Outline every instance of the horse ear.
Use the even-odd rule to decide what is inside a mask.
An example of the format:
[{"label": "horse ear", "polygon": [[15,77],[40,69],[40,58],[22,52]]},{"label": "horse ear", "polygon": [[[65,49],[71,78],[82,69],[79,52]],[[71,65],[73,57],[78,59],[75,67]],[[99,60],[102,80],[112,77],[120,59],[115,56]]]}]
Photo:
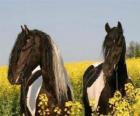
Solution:
[{"label": "horse ear", "polygon": [[28,25],[24,25],[25,29],[25,34],[28,35],[29,34],[29,30],[27,26]]},{"label": "horse ear", "polygon": [[22,25],[21,24],[21,29],[23,33],[25,31]]},{"label": "horse ear", "polygon": [[118,20],[118,27],[121,31],[122,33],[123,31],[122,26],[120,22]]},{"label": "horse ear", "polygon": [[107,33],[109,33],[111,29],[110,28],[109,24],[107,22],[105,25],[105,29]]}]

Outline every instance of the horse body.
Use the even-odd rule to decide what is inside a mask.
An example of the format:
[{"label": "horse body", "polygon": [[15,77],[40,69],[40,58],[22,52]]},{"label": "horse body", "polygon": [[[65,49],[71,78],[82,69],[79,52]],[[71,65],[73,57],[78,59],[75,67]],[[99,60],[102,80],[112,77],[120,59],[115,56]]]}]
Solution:
[{"label": "horse body", "polygon": [[102,91],[105,86],[105,83],[103,77],[103,72],[101,71],[99,76],[95,82],[93,82],[93,84],[91,86],[87,87],[87,93],[89,102],[91,100],[95,100],[96,102],[94,106],[94,109],[92,110],[96,110],[99,100],[100,96]]},{"label": "horse body", "polygon": [[[118,77],[117,79],[118,83],[116,81],[116,73],[118,73],[114,70],[112,75],[110,79],[106,82],[102,68],[99,65],[95,67],[91,65],[93,68],[94,69],[91,69],[87,72],[84,75],[84,81],[83,100],[85,107],[85,114],[86,116],[90,116],[92,112],[97,110],[98,107],[98,111],[100,114],[104,114],[106,115],[110,110],[111,112],[111,108],[109,108],[109,103],[108,105],[109,98],[113,97],[115,91],[118,90],[122,93],[123,97],[125,95],[124,84],[131,82],[130,78],[125,78],[123,81],[122,79]],[[93,100],[95,100],[95,104],[94,105],[91,110],[91,108],[89,102]],[[125,74],[127,72],[122,72],[125,70],[122,70],[121,74]],[[97,72],[98,70],[99,72],[99,73]],[[100,65],[102,65],[101,63]]]},{"label": "horse body", "polygon": [[28,116],[33,116],[33,115],[37,116],[41,115],[38,112],[39,108],[38,105],[39,101],[38,96],[39,94],[44,93],[47,95],[48,100],[48,104],[50,111],[50,115],[54,115],[52,110],[55,106],[64,107],[66,101],[68,101],[72,100],[72,95],[71,86],[69,82],[68,76],[61,57],[60,52],[58,48],[50,36],[41,31],[37,30],[29,30],[26,25],[24,29],[22,26],[22,31],[18,36],[10,56],[9,62],[8,79],[11,84],[20,84],[21,86],[21,97],[20,101],[21,107],[21,115],[22,113]]},{"label": "horse body", "polygon": [[[85,108],[85,115],[87,116],[91,116],[93,111],[95,111],[101,114],[107,115],[107,114],[113,109],[109,107],[109,98],[113,97],[114,94],[116,90],[119,90],[124,97],[125,93],[124,87],[126,83],[131,82],[131,81],[128,76],[127,71],[127,69],[125,61],[125,53],[126,49],[125,40],[123,34],[122,28],[120,22],[118,24],[118,27],[115,27],[111,29],[107,23],[105,27],[107,32],[107,35],[104,41],[103,45],[104,61],[100,64],[96,66],[91,65],[85,72],[84,76],[83,77],[83,100]],[[90,103],[91,100],[95,100],[95,103],[94,108],[93,106],[91,110]]]}]

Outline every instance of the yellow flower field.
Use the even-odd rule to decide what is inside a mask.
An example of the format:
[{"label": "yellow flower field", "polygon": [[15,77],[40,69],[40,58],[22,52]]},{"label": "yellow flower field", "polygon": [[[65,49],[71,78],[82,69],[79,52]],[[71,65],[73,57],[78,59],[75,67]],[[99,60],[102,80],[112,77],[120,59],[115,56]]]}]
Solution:
[{"label": "yellow flower field", "polygon": [[128,72],[130,76],[133,80],[140,80],[140,58],[138,59],[129,59],[127,60],[127,64]]},{"label": "yellow flower field", "polygon": [[[19,86],[14,86],[10,85],[7,79],[7,70],[8,70],[7,66],[0,66],[0,116],[4,116],[11,115],[18,116],[19,114]],[[70,77],[70,79],[71,83],[72,83],[75,100],[76,101],[82,103],[82,78],[85,71],[89,65],[97,63],[98,62],[87,61],[83,61],[85,62],[75,62],[65,63],[65,66],[67,70]],[[140,59],[128,59],[126,63],[127,63],[128,71],[129,74],[133,81],[136,86],[140,88]],[[135,104],[134,103],[133,108],[134,106],[136,111],[135,114],[140,115],[139,108],[140,104],[140,100]],[[140,89],[136,89],[139,91],[140,91]],[[139,97],[138,99],[140,99]]]}]

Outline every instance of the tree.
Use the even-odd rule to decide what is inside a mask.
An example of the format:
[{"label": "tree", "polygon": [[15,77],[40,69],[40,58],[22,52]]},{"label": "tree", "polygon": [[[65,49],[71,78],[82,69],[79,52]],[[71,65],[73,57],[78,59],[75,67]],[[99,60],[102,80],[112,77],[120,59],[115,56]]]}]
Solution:
[{"label": "tree", "polygon": [[129,58],[133,58],[134,57],[135,58],[140,57],[140,44],[137,42],[131,41],[129,44],[128,48],[127,46],[127,51],[126,56]]},{"label": "tree", "polygon": [[136,42],[135,49],[135,53],[136,57],[140,57],[140,44]]}]

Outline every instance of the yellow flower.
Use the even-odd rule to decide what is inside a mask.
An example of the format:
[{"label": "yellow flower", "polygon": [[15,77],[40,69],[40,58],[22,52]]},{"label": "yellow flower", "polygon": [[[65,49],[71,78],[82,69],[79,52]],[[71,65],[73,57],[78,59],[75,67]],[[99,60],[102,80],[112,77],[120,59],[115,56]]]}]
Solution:
[{"label": "yellow flower", "polygon": [[94,107],[96,103],[95,99],[91,99],[90,101],[89,99],[89,103],[90,107]]}]

